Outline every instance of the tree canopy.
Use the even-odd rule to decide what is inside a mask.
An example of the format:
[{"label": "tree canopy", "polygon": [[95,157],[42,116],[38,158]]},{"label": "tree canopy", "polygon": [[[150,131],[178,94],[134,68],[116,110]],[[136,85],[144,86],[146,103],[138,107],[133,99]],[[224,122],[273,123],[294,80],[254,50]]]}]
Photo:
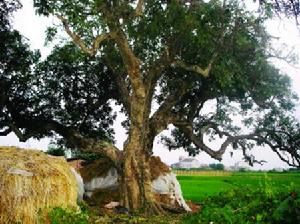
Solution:
[{"label": "tree canopy", "polygon": [[[124,20],[122,25],[128,33],[128,38],[136,55],[141,61],[145,70],[158,73],[157,71],[152,71],[162,66],[160,74],[157,75],[157,92],[152,96],[161,108],[171,101],[180,99],[180,102],[170,102],[168,107],[172,106],[172,114],[179,114],[195,128],[209,125],[212,130],[213,122],[215,127],[222,127],[222,131],[227,133],[219,133],[222,136],[237,135],[239,127],[232,127],[232,118],[230,118],[231,102],[236,102],[240,108],[235,108],[244,114],[253,113],[253,110],[260,112],[265,109],[271,109],[268,114],[257,118],[244,116],[244,125],[267,135],[266,125],[274,125],[274,120],[278,120],[280,128],[282,119],[278,119],[280,110],[292,110],[294,96],[291,93],[289,77],[283,75],[267,61],[270,38],[263,27],[264,18],[256,18],[248,12],[239,8],[238,4],[233,2],[225,7],[217,3],[203,3],[201,7],[196,7],[195,2],[184,4],[182,2],[160,3],[154,1],[148,1],[142,15],[138,19],[130,19],[134,13],[142,13],[134,11],[134,6],[125,1],[106,3],[101,1],[90,2],[88,6],[84,1],[71,1],[68,4],[55,4],[55,1],[35,1],[39,13],[47,14],[52,13],[61,19],[67,32],[77,36],[72,40],[79,45],[85,53],[92,55],[96,54],[98,45],[104,41],[99,56],[89,57],[82,54],[70,44],[55,49],[45,62],[41,62],[34,71],[29,71],[31,65],[38,57],[30,52],[25,42],[17,31],[8,31],[9,26],[8,14],[20,4],[9,2],[1,7],[7,13],[2,13],[3,44],[6,42],[7,46],[2,46],[2,65],[10,59],[10,65],[2,72],[2,82],[4,86],[4,76],[6,78],[5,88],[1,88],[3,92],[6,88],[16,92],[1,95],[10,95],[11,108],[15,125],[24,130],[24,141],[30,137],[42,137],[53,133],[50,127],[47,131],[45,127],[38,130],[44,120],[60,122],[62,125],[73,127],[83,135],[100,139],[113,140],[111,126],[114,117],[109,106],[109,98],[124,102],[122,94],[116,86],[113,73],[122,73],[126,68],[122,64],[122,59],[113,43],[109,43],[106,34],[100,34],[95,39],[93,33],[108,30],[107,21],[101,13],[93,13],[102,7],[106,10],[114,8],[119,14],[114,16]],[[193,154],[204,148],[190,140],[188,133],[177,127],[173,132],[174,139],[164,138],[164,141],[171,149],[183,147]],[[198,116],[201,109],[206,101],[216,100],[216,112],[214,116],[206,117],[204,113],[203,117]],[[210,73],[209,78],[200,71],[207,65],[207,71]],[[292,118],[286,118],[288,124],[295,123]],[[216,60],[213,71],[208,71],[210,66]],[[7,57],[7,51],[16,51],[10,54],[11,59]],[[33,122],[31,120],[34,116],[40,122]],[[11,127],[3,131],[4,134],[11,131]],[[217,134],[220,130],[211,131],[211,134]],[[92,42],[90,49],[87,43]],[[64,19],[58,12],[66,16]],[[79,38],[79,34],[86,34]],[[7,124],[2,125],[3,128],[7,127]],[[128,90],[130,86],[122,90]],[[274,127],[267,130],[275,130]],[[158,116],[156,112],[153,117]]]},{"label": "tree canopy", "polygon": [[[62,27],[69,36],[72,42],[55,48],[45,61],[37,61],[38,55],[30,51],[19,33],[17,39],[7,37],[5,47],[1,49],[1,69],[0,84],[5,87],[0,88],[0,124],[1,136],[13,132],[23,141],[31,137],[39,138],[59,134],[66,145],[75,149],[97,151],[111,159],[120,173],[124,175],[125,191],[124,205],[132,209],[153,200],[149,190],[149,158],[152,152],[154,138],[167,128],[173,126],[171,137],[164,137],[163,141],[171,150],[182,147],[193,155],[203,151],[219,161],[229,146],[237,150],[242,150],[245,158],[251,164],[258,162],[251,154],[251,149],[257,145],[267,145],[284,161],[293,166],[300,167],[300,125],[291,115],[295,105],[296,95],[291,91],[291,80],[268,61],[270,55],[275,56],[271,50],[271,39],[264,27],[264,22],[268,17],[268,13],[257,15],[248,11],[245,6],[237,1],[162,1],[150,0],[129,1],[79,0],[73,1],[35,0],[34,4],[38,13],[46,16],[53,15],[61,22]],[[112,100],[121,105],[127,117],[125,124],[128,131],[128,138],[124,145],[124,154],[113,146],[113,132],[111,128],[114,118],[112,111]],[[224,140],[219,148],[207,146],[204,136],[208,136],[213,140],[217,135]],[[47,33],[50,40],[56,32],[56,27],[50,27]],[[242,122],[235,123],[233,118],[239,114]],[[208,103],[213,105],[211,112],[206,110]],[[6,35],[12,35],[16,31],[8,30]],[[12,66],[7,61],[11,55]]]}]

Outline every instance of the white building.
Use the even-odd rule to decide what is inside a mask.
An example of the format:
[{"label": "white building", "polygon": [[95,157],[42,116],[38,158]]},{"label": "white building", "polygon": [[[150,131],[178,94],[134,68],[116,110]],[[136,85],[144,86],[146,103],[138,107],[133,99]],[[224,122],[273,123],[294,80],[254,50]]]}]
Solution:
[{"label": "white building", "polygon": [[275,167],[273,170],[277,172],[283,172],[285,170],[281,167]]},{"label": "white building", "polygon": [[202,164],[200,164],[200,163],[197,159],[190,157],[181,157],[183,156],[179,157],[179,162],[175,163],[170,166],[173,168],[182,168],[186,169],[195,168],[200,168]]}]

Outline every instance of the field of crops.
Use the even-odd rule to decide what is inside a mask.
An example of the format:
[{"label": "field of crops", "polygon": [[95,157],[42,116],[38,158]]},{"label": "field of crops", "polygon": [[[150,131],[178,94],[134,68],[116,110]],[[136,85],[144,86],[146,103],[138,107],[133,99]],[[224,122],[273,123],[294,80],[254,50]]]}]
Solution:
[{"label": "field of crops", "polygon": [[199,171],[185,172],[181,171],[177,173],[177,177],[180,183],[183,193],[184,199],[191,200],[196,202],[200,202],[208,196],[212,196],[217,194],[222,191],[226,191],[235,187],[252,187],[254,188],[267,185],[271,188],[275,189],[287,187],[293,185],[300,190],[300,173],[273,173],[251,172],[233,172],[207,171]]}]

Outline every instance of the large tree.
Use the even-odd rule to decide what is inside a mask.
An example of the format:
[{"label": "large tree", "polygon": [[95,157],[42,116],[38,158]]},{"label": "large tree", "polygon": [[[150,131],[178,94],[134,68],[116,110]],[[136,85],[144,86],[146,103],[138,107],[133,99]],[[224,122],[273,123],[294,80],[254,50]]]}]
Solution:
[{"label": "large tree", "polygon": [[[162,208],[155,200],[151,187],[149,160],[153,152],[153,140],[165,129],[172,126],[172,137],[164,137],[162,141],[172,149],[183,147],[193,155],[203,151],[219,161],[227,149],[231,146],[235,149],[242,150],[246,160],[250,163],[256,162],[250,151],[255,145],[267,145],[283,160],[293,166],[299,167],[300,160],[299,151],[300,126],[290,114],[294,107],[295,96],[292,92],[289,78],[269,63],[268,56],[275,56],[270,50],[270,39],[263,26],[266,15],[262,14],[258,16],[249,12],[236,1],[187,1],[175,0],[171,1],[143,0],[135,1],[109,0],[34,0],[37,12],[44,15],[53,15],[60,21],[63,28],[77,48],[69,44],[56,48],[46,60],[37,64],[22,64],[27,68],[23,71],[1,69],[0,83],[5,87],[0,89],[0,124],[1,136],[13,132],[23,141],[33,137],[37,138],[59,134],[67,146],[78,150],[97,152],[110,159],[118,171],[121,178],[122,204],[131,210],[143,208],[147,211],[161,212]],[[114,118],[111,107],[112,99],[121,105],[128,119],[124,124],[128,131],[128,136],[122,152],[113,146],[113,134],[110,128]],[[210,148],[206,143],[205,136],[218,136],[224,141],[219,148]],[[240,121],[235,123],[233,117],[240,113]],[[209,112],[204,111],[208,104],[214,105]],[[49,37],[55,32],[55,27],[48,31]],[[10,52],[11,46],[6,46],[6,52]],[[1,61],[1,65],[5,68],[9,66]]]}]

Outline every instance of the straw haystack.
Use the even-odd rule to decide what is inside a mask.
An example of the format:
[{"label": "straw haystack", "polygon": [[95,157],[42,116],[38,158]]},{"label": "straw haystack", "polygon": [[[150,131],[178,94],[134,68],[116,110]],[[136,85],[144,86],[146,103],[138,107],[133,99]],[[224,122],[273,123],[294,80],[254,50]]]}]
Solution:
[{"label": "straw haystack", "polygon": [[77,184],[76,179],[69,166],[64,158],[49,156],[42,152],[37,150],[28,150],[11,147],[0,147],[0,223],[16,223],[31,224],[38,223],[39,218],[45,214],[48,209],[59,206],[67,208],[77,208]]}]

